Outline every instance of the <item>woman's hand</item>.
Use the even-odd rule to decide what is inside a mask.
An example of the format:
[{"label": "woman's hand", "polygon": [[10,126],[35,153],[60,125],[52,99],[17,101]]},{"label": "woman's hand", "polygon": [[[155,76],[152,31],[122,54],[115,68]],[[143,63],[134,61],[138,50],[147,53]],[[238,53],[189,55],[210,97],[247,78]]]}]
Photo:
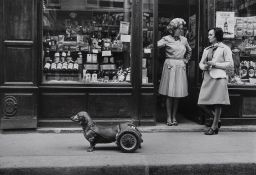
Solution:
[{"label": "woman's hand", "polygon": [[203,66],[204,70],[208,70],[212,67],[210,65],[204,64]]},{"label": "woman's hand", "polygon": [[213,61],[209,61],[205,63],[209,66],[213,66],[213,68],[216,64],[217,63]]},{"label": "woman's hand", "polygon": [[188,60],[187,59],[183,59],[183,61],[186,65],[188,62]]}]

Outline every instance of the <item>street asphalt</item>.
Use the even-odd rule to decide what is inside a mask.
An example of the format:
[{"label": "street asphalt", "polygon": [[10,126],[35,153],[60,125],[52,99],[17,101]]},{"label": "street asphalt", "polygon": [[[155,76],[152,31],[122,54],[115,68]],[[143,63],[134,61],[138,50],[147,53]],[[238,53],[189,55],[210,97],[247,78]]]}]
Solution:
[{"label": "street asphalt", "polygon": [[208,136],[204,135],[203,132],[143,132],[143,141],[142,148],[133,153],[124,153],[120,152],[114,143],[96,145],[96,150],[93,152],[86,152],[89,144],[84,138],[81,132],[76,133],[54,132],[49,133],[35,132],[3,132],[0,135],[0,175],[35,175],[33,174],[62,175],[106,175],[129,175],[162,175],[173,174],[177,175],[198,174],[203,175],[208,174],[215,175],[256,175],[256,132],[231,132],[223,130],[218,135]]}]

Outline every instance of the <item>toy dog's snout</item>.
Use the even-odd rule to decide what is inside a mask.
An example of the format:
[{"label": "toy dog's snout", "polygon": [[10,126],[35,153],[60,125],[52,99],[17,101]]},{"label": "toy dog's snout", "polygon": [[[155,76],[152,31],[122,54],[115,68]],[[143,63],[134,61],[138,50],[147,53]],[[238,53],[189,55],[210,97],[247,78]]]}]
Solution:
[{"label": "toy dog's snout", "polygon": [[69,118],[73,121],[78,122],[79,120],[78,116],[76,115],[72,116]]}]

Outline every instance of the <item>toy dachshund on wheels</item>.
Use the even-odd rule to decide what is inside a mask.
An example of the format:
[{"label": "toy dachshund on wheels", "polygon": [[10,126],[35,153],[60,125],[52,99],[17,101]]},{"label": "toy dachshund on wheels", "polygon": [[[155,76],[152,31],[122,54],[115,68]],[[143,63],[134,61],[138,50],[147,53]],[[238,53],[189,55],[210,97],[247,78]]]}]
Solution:
[{"label": "toy dachshund on wheels", "polygon": [[104,126],[96,125],[91,118],[87,112],[81,111],[83,112],[80,112],[76,115],[71,117],[71,121],[77,122],[82,126],[84,137],[89,141],[90,145],[90,146],[87,151],[90,152],[94,150],[97,143],[109,143],[116,142],[117,146],[119,147],[121,151],[126,152],[134,152],[136,149],[141,148],[141,143],[143,142],[142,138],[142,134],[140,132],[133,123],[121,123],[117,125],[111,126]]}]

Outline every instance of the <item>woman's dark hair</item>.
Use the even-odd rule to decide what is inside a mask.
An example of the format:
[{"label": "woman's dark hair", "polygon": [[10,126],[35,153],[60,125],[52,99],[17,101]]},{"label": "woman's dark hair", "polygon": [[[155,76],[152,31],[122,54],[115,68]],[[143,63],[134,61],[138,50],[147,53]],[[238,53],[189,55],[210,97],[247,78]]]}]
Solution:
[{"label": "woman's dark hair", "polygon": [[207,31],[213,30],[215,35],[216,40],[219,42],[223,41],[223,33],[224,35],[222,28],[214,27],[216,28],[212,28]]}]

